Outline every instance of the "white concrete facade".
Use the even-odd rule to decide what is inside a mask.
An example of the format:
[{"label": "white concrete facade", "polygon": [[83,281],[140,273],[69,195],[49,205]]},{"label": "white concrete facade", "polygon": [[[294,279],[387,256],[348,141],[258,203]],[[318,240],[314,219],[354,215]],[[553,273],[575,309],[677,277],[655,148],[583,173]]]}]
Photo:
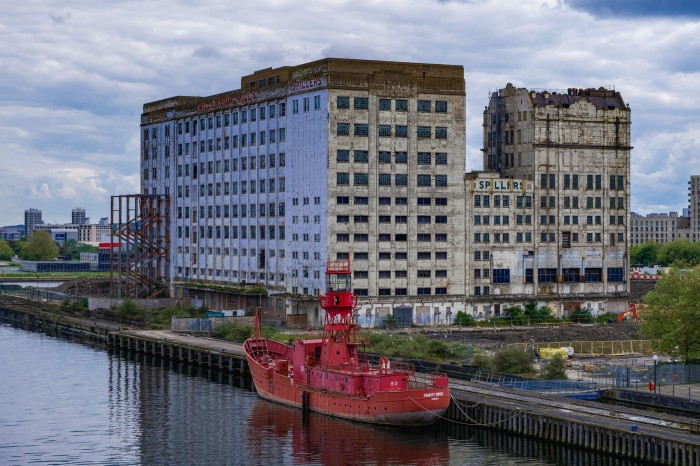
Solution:
[{"label": "white concrete facade", "polygon": [[[504,179],[523,180],[524,192],[531,197],[531,204],[521,212],[517,204],[509,215],[516,215],[509,246],[506,241],[477,243],[472,236],[467,243],[474,250],[488,251],[491,269],[489,279],[475,277],[476,267],[471,267],[467,288],[468,300],[474,301],[474,312],[487,316],[511,305],[520,305],[533,300],[552,309],[555,315],[563,316],[578,308],[589,308],[594,313],[626,309],[629,294],[628,271],[629,266],[628,237],[630,153],[630,112],[619,93],[604,89],[570,89],[563,93],[518,89],[510,85],[494,94],[484,112],[484,168],[497,173]],[[475,191],[467,202],[467,219],[483,212],[483,193],[480,208],[475,202],[479,193]],[[517,240],[521,225],[518,215],[522,215],[523,239]],[[488,286],[490,299],[483,295],[484,286]],[[498,215],[493,204],[491,198],[491,215]]]},{"label": "white concrete facade", "polygon": [[144,105],[142,120],[142,193],[171,195],[171,236],[170,275],[175,283],[190,280],[235,284],[257,284],[286,297],[286,314],[307,313],[313,325],[322,322],[316,298],[325,288],[324,261],[348,256],[352,261],[356,287],[372,323],[395,306],[410,307],[411,320],[448,314],[464,301],[464,256],[459,253],[464,234],[462,183],[465,152],[465,114],[464,71],[456,66],[327,59],[298,66],[262,70],[242,79],[241,90],[204,98],[176,97]]}]

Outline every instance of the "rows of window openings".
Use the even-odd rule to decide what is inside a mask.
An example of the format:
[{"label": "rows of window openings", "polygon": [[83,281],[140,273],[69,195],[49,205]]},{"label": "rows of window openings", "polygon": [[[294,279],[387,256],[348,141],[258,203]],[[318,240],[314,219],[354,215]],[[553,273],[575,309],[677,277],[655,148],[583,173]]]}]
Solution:
[{"label": "rows of window openings", "polygon": [[[263,120],[276,118],[279,112],[279,117],[286,117],[286,102],[276,104],[262,105],[245,109],[229,111],[218,114],[189,121],[182,121],[177,123],[177,135],[188,134],[197,135],[197,130],[202,131],[225,127],[246,123],[250,120],[252,122],[259,120]],[[151,138],[156,140],[157,136],[156,128],[151,128]],[[169,137],[169,127],[166,127],[164,136]],[[144,130],[144,138],[148,138],[147,130]]]},{"label": "rows of window openings", "polygon": [[[177,177],[188,177],[191,175],[193,179],[197,179],[199,175],[222,173],[237,172],[241,171],[280,167],[282,168],[286,166],[286,157],[284,152],[277,154],[273,154],[245,157],[238,159],[228,159],[190,164],[178,164],[176,167],[176,173]],[[151,179],[157,179],[157,172],[155,166],[150,173]],[[144,167],[143,174],[145,180],[149,179],[149,169]],[[169,172],[169,166],[166,166],[166,179]]]},{"label": "rows of window openings", "polygon": [[[416,236],[416,241],[421,242],[429,242],[433,241],[433,236],[435,242],[448,242],[448,234],[438,233],[434,235],[427,233],[418,233]],[[392,240],[392,235],[387,233],[382,233],[377,235],[377,242],[408,242],[408,234],[394,234]],[[353,242],[369,242],[369,234],[357,233],[352,235],[353,239]],[[346,233],[338,233],[336,236],[336,241],[340,243],[343,242],[349,242],[351,235]]]},{"label": "rows of window openings", "polygon": [[[603,281],[603,268],[585,268],[582,273],[580,268],[563,268],[561,278],[558,279],[556,268],[537,268],[537,279],[538,283],[555,283],[559,281],[566,283],[589,283],[594,282],[598,283]],[[477,268],[472,271],[473,280],[487,280],[494,284],[511,284],[511,269],[504,269]],[[622,267],[609,267],[607,270],[607,282],[614,283],[621,283],[625,281],[625,269]],[[522,278],[522,283],[534,283],[534,268],[525,268]]]},{"label": "rows of window openings", "polygon": [[[445,113],[449,110],[447,101],[417,100],[417,111],[423,113],[429,113],[433,112],[440,113]],[[369,101],[367,97],[353,97],[353,109],[366,110],[369,108]],[[408,99],[393,99],[393,109],[398,112],[406,112],[409,110]],[[336,101],[336,107],[339,109],[349,109],[351,100],[350,96],[337,96]],[[388,98],[380,98],[378,101],[378,109],[381,111],[392,111],[392,99]]]},{"label": "rows of window openings", "polygon": [[[563,174],[563,189],[579,189],[579,179],[583,180],[583,175],[573,174]],[[603,175],[585,175],[585,189],[593,189],[598,190],[603,189]],[[556,175],[543,173],[540,176],[540,189],[553,189],[557,188]],[[625,178],[621,175],[610,175],[608,188],[612,190],[625,190]]]},{"label": "rows of window openings", "polygon": [[[209,183],[199,185],[199,196],[204,197],[211,196],[247,194],[285,192],[286,188],[285,177],[274,178],[254,180],[245,180],[241,181]],[[190,197],[190,185],[180,186],[177,186],[177,198],[186,198]]]},{"label": "rows of window openings", "polygon": [[[429,215],[418,215],[416,218],[416,222],[421,225],[429,224],[435,222],[436,224],[447,223],[447,215],[436,215],[432,217]],[[350,218],[355,223],[368,223],[370,217],[367,215],[339,215],[335,218],[337,223],[350,223]],[[378,217],[379,223],[391,223],[391,215],[383,215]],[[292,223],[297,223],[293,216]],[[305,219],[307,219],[309,215],[304,215]]]},{"label": "rows of window openings", "polygon": [[[485,244],[492,243],[510,243],[510,232],[475,232],[473,235],[473,242]],[[570,247],[570,243],[579,243],[579,233],[575,232],[561,232],[563,247]],[[532,242],[533,239],[532,232],[515,232],[515,239],[516,243],[527,242]],[[557,236],[555,232],[540,232],[540,242],[545,243],[553,243],[557,241]],[[585,237],[586,243],[602,242],[602,233],[598,232],[588,232]],[[611,232],[609,238],[611,244],[624,241],[624,232]]]},{"label": "rows of window openings", "polygon": [[[352,205],[369,205],[369,197],[365,196],[355,196],[351,198],[350,196],[336,196],[336,205],[350,205],[352,200]],[[417,205],[428,206],[432,204],[436,206],[447,206],[447,198],[443,197],[429,198],[431,197],[418,197],[416,200]],[[378,205],[387,205],[404,206],[408,205],[408,197],[397,197],[393,198],[389,197],[378,197]]]},{"label": "rows of window openings", "polygon": [[284,217],[286,209],[284,202],[277,203],[273,203],[245,204],[230,204],[211,206],[199,206],[199,212],[195,206],[191,209],[187,206],[177,206],[177,219],[189,219],[196,223],[198,219],[225,218],[254,218],[258,217],[262,218],[266,217]]},{"label": "rows of window openings", "polygon": [[[197,236],[197,227],[190,227],[186,225],[184,226],[177,226],[177,238],[192,238],[192,242],[198,242],[197,237],[199,240],[212,239],[273,239],[285,240],[285,226],[269,226],[261,225],[241,226],[235,225],[231,226],[227,225],[218,226],[199,226],[199,236]],[[320,234],[316,234],[313,237],[313,242],[320,243]],[[309,234],[304,234],[305,242],[309,242],[311,237]],[[295,234],[292,236],[299,236]]]},{"label": "rows of window openings", "polygon": [[[419,165],[447,165],[448,157],[446,152],[437,152],[434,154],[430,152],[418,152],[416,155],[416,163]],[[378,151],[378,162],[381,164],[388,164],[392,163],[399,164],[407,164],[409,159],[406,151],[398,151],[393,153],[389,151]],[[365,150],[354,150],[352,153],[352,161],[355,163],[369,163],[369,152]],[[350,150],[337,150],[336,157],[338,163],[350,163]]]},{"label": "rows of window openings", "polygon": [[[193,155],[200,153],[228,150],[235,148],[271,144],[286,142],[286,128],[279,128],[265,131],[253,132],[236,135],[213,138],[192,142],[178,143],[176,149],[178,156],[186,156],[190,155],[190,146]],[[148,151],[144,149],[144,158],[148,158]],[[166,145],[166,158],[170,148]]]},{"label": "rows of window openings", "polygon": [[[510,207],[510,195],[478,195],[474,195],[473,202],[474,207]],[[568,209],[579,209],[579,197],[573,196],[565,196],[561,198],[563,201],[563,208]],[[586,208],[593,209],[602,209],[602,197],[587,196],[586,199]],[[556,196],[540,196],[540,208],[556,208]],[[532,196],[516,196],[516,207],[521,208],[532,208]],[[609,197],[609,209],[624,209],[625,201],[625,197]]]},{"label": "rows of window openings", "polygon": [[197,268],[183,267],[181,266],[176,269],[179,276],[190,276],[190,273],[197,275],[205,275],[213,277],[220,277],[246,280],[248,279],[256,281],[259,280],[263,281],[267,280],[272,281],[278,280],[280,282],[285,282],[285,274],[280,272],[280,274],[260,272],[251,272],[225,269]]},{"label": "rows of window openings", "polygon": [[[418,251],[415,256],[416,260],[432,260],[434,256],[435,261],[447,260],[448,256],[446,251],[434,251],[434,255],[432,251]],[[404,251],[397,251],[393,252],[379,252],[376,258],[380,261],[387,261],[392,260],[392,253],[394,261],[404,261],[408,260],[408,253]],[[369,260],[369,252],[353,252],[352,257],[353,261],[365,261]],[[336,255],[336,259],[341,260],[346,260],[350,258],[350,252],[338,252]]]},{"label": "rows of window openings", "polygon": [[[422,269],[416,271],[416,278],[432,278],[433,276],[436,278],[447,278],[448,274],[446,269],[430,270],[432,269]],[[353,273],[353,279],[369,279],[369,272],[366,270],[355,270]],[[392,275],[392,271],[388,270],[379,270],[377,274],[377,278],[382,279],[391,279]],[[395,270],[393,273],[394,278],[399,279],[403,279],[408,278],[408,272],[405,270]]]},{"label": "rows of window openings", "polygon": [[[424,139],[435,137],[437,139],[446,139],[448,136],[448,127],[436,126],[433,133],[433,127],[429,126],[417,126],[416,132],[417,138]],[[391,137],[392,133],[397,138],[408,138],[408,125],[395,125],[392,132],[392,125],[377,125],[378,137]],[[365,123],[353,123],[353,136],[369,136],[369,124]],[[350,123],[338,122],[336,128],[336,134],[339,136],[350,136]]]},{"label": "rows of window openings", "polygon": [[[421,296],[436,295],[447,295],[447,287],[435,287],[433,293],[433,289],[429,287],[418,287],[416,290],[416,294]],[[378,296],[408,296],[408,288],[394,288],[392,293],[392,288],[378,288]],[[368,296],[368,289],[364,288],[354,288],[353,290],[356,295],[361,296]]]},{"label": "rows of window openings", "polygon": [[[234,248],[224,247],[202,247],[204,246],[198,248],[201,255],[221,255],[223,250],[223,256],[244,256],[256,257],[256,249],[254,248],[249,249],[233,247]],[[178,254],[190,254],[190,248],[186,246],[178,246],[177,250]],[[267,250],[267,256],[272,258],[276,256],[276,250],[272,249]],[[279,249],[279,258],[285,258],[285,249]],[[320,260],[320,252],[314,252],[314,260]],[[308,260],[308,252],[304,252],[304,258]],[[193,246],[192,250],[195,254],[197,252],[197,248]],[[265,250],[260,249],[260,254],[265,254]],[[295,254],[293,253],[294,258],[297,258]],[[249,250],[251,254],[247,254]]]},{"label": "rows of window openings", "polygon": [[[177,135],[188,134],[196,137],[198,127],[200,132],[228,126],[241,124],[254,121],[276,118],[278,113],[280,117],[286,116],[286,102],[277,104],[265,105],[255,108],[238,110],[189,121],[181,121],[176,124]],[[157,144],[158,127],[143,129],[144,157],[149,157],[149,147],[156,149]],[[269,131],[269,143],[283,142],[286,136],[284,128]],[[209,139],[205,146],[203,141],[199,141],[199,147],[201,152],[214,150],[214,139]],[[178,155],[188,155],[190,147],[189,143],[178,145]],[[164,130],[165,137],[170,138],[170,125],[165,125]],[[241,146],[248,145],[247,135],[241,135]],[[258,144],[265,144],[266,136],[261,131]],[[250,133],[250,141],[251,145],[257,144],[255,133]],[[238,136],[233,136],[233,147],[238,147]],[[221,150],[221,137],[216,140],[216,148]],[[228,149],[228,138],[224,138],[224,147]],[[169,156],[169,146],[165,145],[166,157]],[[193,143],[192,147],[193,151],[198,147]]]},{"label": "rows of window openings", "polygon": [[[433,186],[440,187],[448,187],[447,175],[418,174],[416,177],[416,183],[418,187],[429,187]],[[352,178],[352,186],[369,186],[369,174],[354,172]],[[336,182],[337,186],[350,186],[351,173],[345,172],[336,172]],[[378,186],[392,186],[392,175],[388,173],[379,173],[377,180]],[[393,174],[393,186],[408,186],[408,174]]]},{"label": "rows of window openings", "polygon": [[191,176],[196,179],[200,175],[235,172],[242,171],[248,170],[248,166],[252,170],[270,168],[281,167],[285,167],[286,161],[285,153],[281,153],[277,155],[273,154],[245,157],[238,159],[227,159],[207,162],[193,163],[190,171],[190,164],[177,164],[176,169],[177,177]]},{"label": "rows of window openings", "polygon": [[[309,97],[305,97],[301,99],[303,112],[309,112],[311,109],[311,96]],[[313,96],[313,110],[321,110],[321,97],[322,96],[318,95]],[[292,102],[292,113],[297,114],[300,112],[299,99],[294,99]]]}]

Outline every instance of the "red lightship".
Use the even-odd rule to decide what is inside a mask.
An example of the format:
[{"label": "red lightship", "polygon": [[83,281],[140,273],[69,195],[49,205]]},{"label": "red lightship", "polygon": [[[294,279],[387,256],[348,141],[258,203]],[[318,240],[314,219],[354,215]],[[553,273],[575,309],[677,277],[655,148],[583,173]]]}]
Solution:
[{"label": "red lightship", "polygon": [[445,413],[450,401],[450,394],[447,375],[438,373],[418,374],[406,364],[395,364],[386,358],[380,358],[378,364],[371,364],[357,349],[366,343],[357,341],[355,332],[358,328],[353,319],[353,310],[357,305],[358,298],[351,290],[351,272],[349,260],[329,261],[326,265],[326,294],[319,297],[320,304],[326,314],[322,338],[295,341],[292,346],[261,337],[261,318],[257,312],[254,335],[244,343],[244,348],[256,390],[262,398],[294,407],[342,418],[369,423],[391,425],[426,425],[434,422]]}]

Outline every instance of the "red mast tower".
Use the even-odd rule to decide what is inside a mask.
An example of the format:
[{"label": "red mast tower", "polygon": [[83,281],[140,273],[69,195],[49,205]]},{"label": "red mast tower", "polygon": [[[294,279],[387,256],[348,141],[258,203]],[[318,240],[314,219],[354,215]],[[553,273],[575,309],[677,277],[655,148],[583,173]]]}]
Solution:
[{"label": "red mast tower", "polygon": [[324,326],[322,351],[320,361],[322,365],[328,367],[353,366],[358,362],[357,344],[355,334],[358,327],[354,322],[353,311],[357,306],[358,296],[352,292],[351,281],[351,270],[349,258],[344,260],[328,261],[326,265],[326,294],[319,296],[319,304],[326,312]]}]

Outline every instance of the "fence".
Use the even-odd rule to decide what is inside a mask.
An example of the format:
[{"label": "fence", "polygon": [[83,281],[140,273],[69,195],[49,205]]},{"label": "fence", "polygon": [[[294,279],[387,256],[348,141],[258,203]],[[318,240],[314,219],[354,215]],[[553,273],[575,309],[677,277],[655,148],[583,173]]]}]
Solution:
[{"label": "fence", "polygon": [[652,354],[652,340],[618,340],[616,341],[571,341],[549,342],[523,343],[513,344],[513,346],[538,354],[540,349],[545,348],[550,348],[573,347],[575,355],[600,356],[618,356],[634,354]]},{"label": "fence", "polygon": [[73,304],[82,304],[85,298],[71,297],[70,295],[53,291],[37,289],[0,289],[0,295],[7,296],[11,296],[35,301],[48,302],[46,303],[60,304],[66,302]]},{"label": "fence", "polygon": [[198,318],[185,318],[173,317],[171,321],[171,330],[175,332],[181,332],[204,333],[213,334],[218,326],[228,322],[243,326],[254,326],[254,317],[220,317]]}]

